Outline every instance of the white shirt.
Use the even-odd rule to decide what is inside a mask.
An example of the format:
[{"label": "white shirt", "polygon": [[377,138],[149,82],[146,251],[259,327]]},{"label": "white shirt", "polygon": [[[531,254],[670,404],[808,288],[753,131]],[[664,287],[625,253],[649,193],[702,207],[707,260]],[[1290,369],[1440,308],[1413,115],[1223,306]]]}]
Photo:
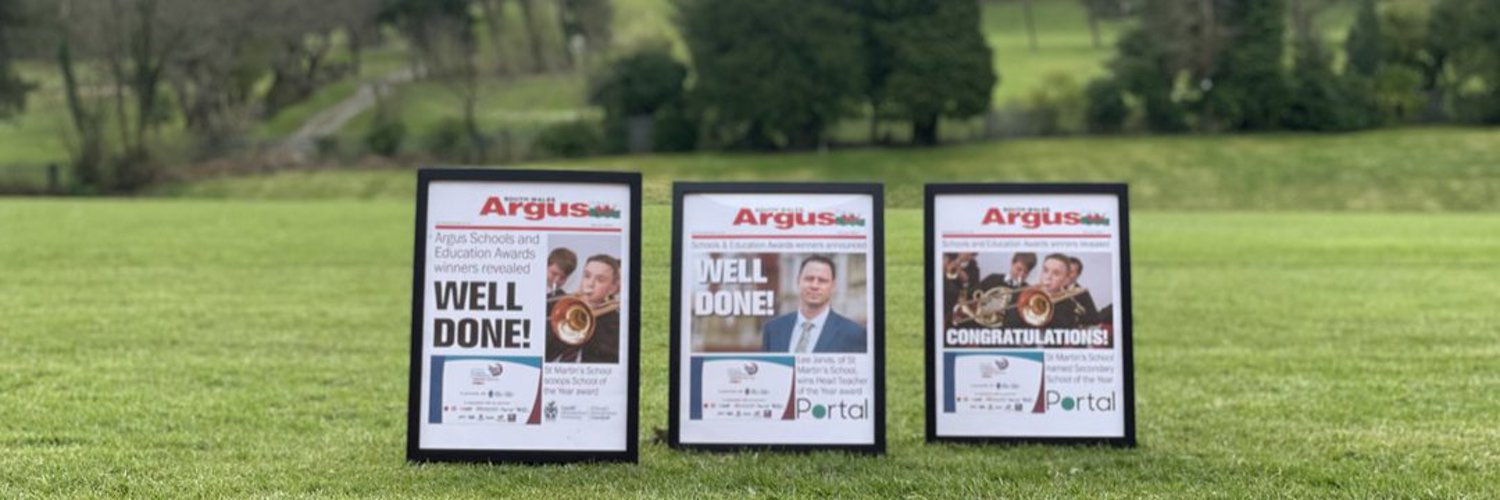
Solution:
[{"label": "white shirt", "polygon": [[804,331],[807,328],[803,325],[810,324],[813,326],[808,331],[807,352],[813,352],[816,346],[831,309],[831,307],[825,306],[821,312],[816,316],[812,318],[804,317],[799,307],[797,314],[798,318],[792,331],[791,341],[788,347],[789,352],[796,353]]}]

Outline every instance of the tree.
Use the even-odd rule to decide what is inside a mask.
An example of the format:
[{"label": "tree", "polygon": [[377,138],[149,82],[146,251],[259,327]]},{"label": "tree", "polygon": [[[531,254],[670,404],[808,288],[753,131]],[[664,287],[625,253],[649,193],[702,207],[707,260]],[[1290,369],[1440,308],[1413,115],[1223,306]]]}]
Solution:
[{"label": "tree", "polygon": [[1033,9],[1033,0],[1023,0],[1023,17],[1028,36],[1029,48],[1031,52],[1037,52],[1039,47]]},{"label": "tree", "polygon": [[570,67],[578,68],[587,66],[589,54],[607,47],[612,37],[613,7],[608,0],[560,0],[559,9],[559,23],[565,46],[565,54]]},{"label": "tree", "polygon": [[591,85],[590,102],[605,109],[605,143],[607,148],[613,151],[623,151],[627,150],[628,122],[632,117],[650,117],[656,115],[659,110],[682,101],[688,68],[672,56],[670,46],[661,44],[647,47],[615,61]]},{"label": "tree", "polygon": [[1319,131],[1346,131],[1367,127],[1373,123],[1373,105],[1369,97],[1371,93],[1369,78],[1352,72],[1343,76],[1335,74],[1320,40],[1310,32],[1311,23],[1299,24],[1296,46],[1296,60],[1289,79],[1291,95],[1281,126],[1294,130]]},{"label": "tree", "polygon": [[[142,187],[153,178],[151,150],[159,128],[173,118],[169,98],[162,92],[170,62],[188,45],[191,29],[200,21],[191,15],[199,5],[191,0],[130,0],[84,1],[63,0],[49,6],[56,12],[55,38],[58,42],[57,59],[74,127],[74,159],[79,181],[92,190],[128,191]],[[84,96],[83,88],[103,89],[108,96],[102,99]],[[104,137],[106,131],[119,134],[112,145]],[[103,126],[106,118],[113,118],[113,129]],[[84,82],[85,74],[100,81]],[[86,66],[89,71],[77,71]]]},{"label": "tree", "polygon": [[1226,45],[1210,77],[1211,86],[1205,92],[1206,111],[1204,118],[1206,125],[1213,126],[1221,123],[1234,130],[1269,130],[1277,127],[1290,99],[1283,59],[1285,54],[1286,0],[1224,0],[1224,7],[1216,9],[1218,23],[1224,27]]},{"label": "tree", "polygon": [[481,72],[476,57],[477,41],[474,30],[475,24],[467,0],[393,0],[382,14],[383,18],[397,26],[413,43],[417,56],[428,72],[429,76],[439,79],[456,98],[462,117],[459,126],[462,130],[461,136],[474,155],[464,154],[467,161],[484,161],[488,156],[487,140],[478,126],[477,111],[482,95]]},{"label": "tree", "polygon": [[809,149],[821,145],[826,127],[849,115],[863,93],[863,53],[857,14],[841,0],[680,0],[678,23],[696,69],[695,97],[702,103],[714,129],[735,145],[757,149]]},{"label": "tree", "polygon": [[889,59],[873,56],[868,59],[884,63],[888,72],[882,81],[871,82],[879,97],[877,106],[888,106],[892,116],[912,122],[912,142],[922,145],[937,145],[940,117],[968,118],[985,112],[989,107],[997,78],[993,65],[993,55],[980,30],[978,3],[970,1],[930,0],[881,0],[875,2],[877,14],[873,32],[881,47],[888,48]]},{"label": "tree", "polygon": [[1349,32],[1346,44],[1349,69],[1354,73],[1368,77],[1374,76],[1381,66],[1385,50],[1380,18],[1376,10],[1374,0],[1360,0],[1355,22]]},{"label": "tree", "polygon": [[26,26],[28,21],[19,0],[0,0],[0,119],[5,119],[25,110],[27,94],[34,89],[35,85],[22,79],[13,66],[14,55],[8,35]]},{"label": "tree", "polygon": [[1090,133],[1116,133],[1122,130],[1129,113],[1129,109],[1124,99],[1124,89],[1111,77],[1097,79],[1089,84],[1086,89],[1087,99],[1085,114],[1085,122]]},{"label": "tree", "polygon": [[1108,64],[1114,80],[1124,91],[1136,97],[1144,108],[1146,125],[1151,131],[1171,133],[1188,130],[1184,106],[1174,97],[1179,76],[1191,82],[1205,81],[1216,62],[1219,45],[1212,0],[1204,0],[1192,3],[1175,0],[1147,0],[1141,7],[1138,27],[1121,36],[1117,42],[1117,55]]},{"label": "tree", "polygon": [[543,24],[541,15],[537,11],[536,0],[516,0],[521,7],[523,24],[526,34],[527,46],[530,56],[530,69],[532,73],[544,73],[548,68],[544,52]]},{"label": "tree", "polygon": [[[1439,92],[1444,105],[1452,116],[1465,119],[1500,122],[1500,4],[1491,0],[1439,0],[1432,6],[1428,35],[1427,52],[1435,63],[1437,72],[1435,86]],[[1477,89],[1474,82],[1484,82],[1489,87],[1487,92]]]},{"label": "tree", "polygon": [[1102,48],[1103,44],[1099,23],[1101,18],[1107,16],[1106,11],[1111,0],[1081,0],[1086,16],[1090,31],[1092,46],[1096,49]]}]

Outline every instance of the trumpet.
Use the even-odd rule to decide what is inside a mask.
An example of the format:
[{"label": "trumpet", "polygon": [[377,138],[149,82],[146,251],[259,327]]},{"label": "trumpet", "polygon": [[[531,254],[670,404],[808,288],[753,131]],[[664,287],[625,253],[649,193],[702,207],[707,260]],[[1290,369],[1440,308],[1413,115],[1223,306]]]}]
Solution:
[{"label": "trumpet", "polygon": [[550,305],[548,323],[552,328],[553,336],[563,343],[572,346],[579,346],[589,341],[593,336],[598,317],[618,310],[620,305],[618,299],[612,296],[599,306],[592,306],[584,299],[581,293],[575,293],[548,299]]},{"label": "trumpet", "polygon": [[998,286],[987,290],[975,291],[970,299],[960,298],[954,312],[954,323],[972,321],[982,326],[989,327],[1002,326],[1006,312],[1014,308],[1021,320],[1028,325],[1040,328],[1050,323],[1053,317],[1056,303],[1075,296],[1083,292],[1082,288],[1066,291],[1054,296],[1037,285],[1018,290],[1002,286]]}]

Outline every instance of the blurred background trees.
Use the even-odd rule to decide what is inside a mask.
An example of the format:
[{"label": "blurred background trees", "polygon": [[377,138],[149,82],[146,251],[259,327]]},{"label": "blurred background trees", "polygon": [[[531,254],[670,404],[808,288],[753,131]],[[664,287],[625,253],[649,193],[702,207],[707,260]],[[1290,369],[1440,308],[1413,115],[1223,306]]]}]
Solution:
[{"label": "blurred background trees", "polygon": [[[1415,123],[1500,124],[1500,2],[1479,0],[479,0],[0,0],[0,121],[0,142],[12,157],[66,160],[72,187],[80,192],[129,192],[168,176],[215,168],[267,168],[388,158],[484,163],[562,156],[722,149],[806,150],[855,145],[917,145],[1031,135],[1355,130]],[[62,153],[34,152],[27,146],[51,141]]]}]

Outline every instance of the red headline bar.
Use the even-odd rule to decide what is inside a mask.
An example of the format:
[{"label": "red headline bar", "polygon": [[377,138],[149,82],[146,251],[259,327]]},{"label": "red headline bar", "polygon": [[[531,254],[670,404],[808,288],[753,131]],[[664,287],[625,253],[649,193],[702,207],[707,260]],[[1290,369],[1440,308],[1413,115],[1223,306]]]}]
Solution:
[{"label": "red headline bar", "polygon": [[690,237],[693,239],[832,239],[855,240],[867,239],[867,235],[762,235],[740,234],[695,234]]},{"label": "red headline bar", "polygon": [[1113,236],[1108,234],[1068,233],[1050,233],[1038,234],[1016,233],[950,233],[944,235],[943,238],[968,239],[991,238],[1074,238],[1097,239],[1107,239]]}]

